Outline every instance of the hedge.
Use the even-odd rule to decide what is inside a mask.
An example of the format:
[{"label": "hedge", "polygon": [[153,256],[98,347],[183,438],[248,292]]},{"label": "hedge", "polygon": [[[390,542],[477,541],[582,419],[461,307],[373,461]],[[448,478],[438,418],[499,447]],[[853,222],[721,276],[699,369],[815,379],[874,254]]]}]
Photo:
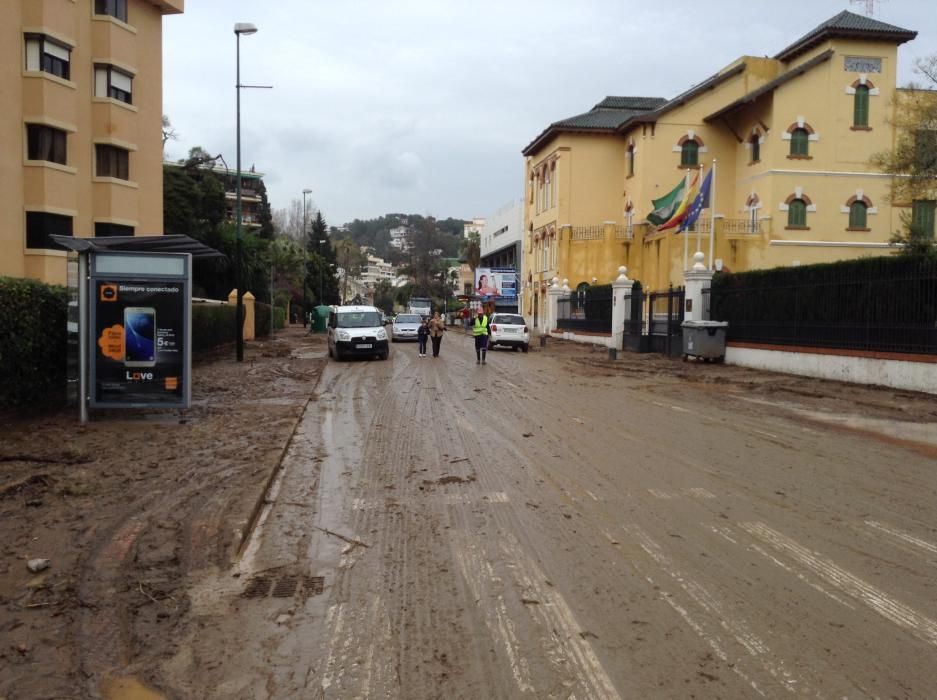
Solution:
[{"label": "hedge", "polygon": [[48,285],[31,280],[0,277],[0,407],[14,407],[26,404],[48,404],[63,400],[65,393],[67,348],[66,341],[67,291],[61,287]]},{"label": "hedge", "polygon": [[226,343],[235,343],[235,317],[236,309],[235,305],[219,304],[192,304],[192,348],[194,352],[204,351]]}]

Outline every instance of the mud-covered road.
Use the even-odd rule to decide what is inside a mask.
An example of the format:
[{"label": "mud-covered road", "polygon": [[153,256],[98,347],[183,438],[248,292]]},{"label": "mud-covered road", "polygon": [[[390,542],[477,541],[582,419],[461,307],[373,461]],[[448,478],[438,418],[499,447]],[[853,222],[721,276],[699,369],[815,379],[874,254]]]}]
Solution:
[{"label": "mud-covered road", "polygon": [[[323,339],[293,328],[248,346],[246,363],[236,364],[226,351],[196,363],[194,408],[181,414],[108,414],[77,428],[73,414],[0,420],[0,700],[94,698],[111,700],[429,698],[937,698],[937,408],[936,397],[632,354],[610,361],[604,350],[554,341],[527,354],[496,350],[481,368],[463,334],[448,333],[440,360],[418,358],[415,345],[393,345],[390,361],[327,361]],[[33,575],[26,564],[35,557],[49,558],[51,567]]]},{"label": "mud-covered road", "polygon": [[937,696],[937,442],[934,407],[929,398],[742,371],[635,358],[613,363],[586,348],[554,345],[542,352],[492,352],[487,366],[477,367],[467,337],[449,333],[440,359],[419,358],[414,347],[394,345],[390,361],[327,363],[246,549],[234,566],[202,569],[188,581],[189,606],[170,655],[147,675],[167,697],[184,698],[924,698]]}]

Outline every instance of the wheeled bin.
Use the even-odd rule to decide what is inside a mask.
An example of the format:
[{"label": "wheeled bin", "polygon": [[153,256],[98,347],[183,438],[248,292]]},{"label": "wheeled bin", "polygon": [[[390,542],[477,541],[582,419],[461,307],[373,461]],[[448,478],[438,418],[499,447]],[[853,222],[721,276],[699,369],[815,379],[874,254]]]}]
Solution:
[{"label": "wheeled bin", "polygon": [[717,321],[699,321],[687,320],[682,323],[683,351],[683,359],[686,360],[691,357],[722,362],[725,356],[727,322]]}]

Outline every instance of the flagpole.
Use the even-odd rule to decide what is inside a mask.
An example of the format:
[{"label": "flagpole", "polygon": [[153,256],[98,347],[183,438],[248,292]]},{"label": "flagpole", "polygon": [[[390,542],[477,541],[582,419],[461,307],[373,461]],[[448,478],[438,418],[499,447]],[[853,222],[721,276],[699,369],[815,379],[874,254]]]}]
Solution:
[{"label": "flagpole", "polygon": [[[683,269],[686,270],[688,269],[688,232],[684,232],[684,264]],[[685,178],[685,191],[684,198],[686,195],[689,191],[689,175],[691,169],[687,168]],[[678,229],[679,232],[679,226]]]},{"label": "flagpole", "polygon": [[[700,227],[698,224],[698,217],[695,223],[697,230],[697,252],[701,252],[701,232]],[[701,193],[703,188],[702,184],[703,182],[704,164],[700,163],[699,167],[700,169],[699,178],[700,184],[700,191]]]},{"label": "flagpole", "polygon": [[712,162],[711,173],[712,180],[710,192],[710,216],[711,220],[709,244],[709,268],[712,272],[714,268],[714,263],[713,259],[714,251],[715,222],[716,190],[716,159],[714,158]]}]

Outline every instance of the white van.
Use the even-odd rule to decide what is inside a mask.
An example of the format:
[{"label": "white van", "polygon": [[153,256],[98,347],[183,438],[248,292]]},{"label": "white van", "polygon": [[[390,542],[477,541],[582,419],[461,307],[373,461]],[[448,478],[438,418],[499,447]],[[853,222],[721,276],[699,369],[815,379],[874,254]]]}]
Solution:
[{"label": "white van", "polygon": [[383,312],[375,307],[356,305],[352,306],[333,306],[330,311],[327,328],[328,355],[339,361],[347,357],[359,356],[374,357],[384,360],[388,359],[389,350],[387,333],[383,323]]}]

